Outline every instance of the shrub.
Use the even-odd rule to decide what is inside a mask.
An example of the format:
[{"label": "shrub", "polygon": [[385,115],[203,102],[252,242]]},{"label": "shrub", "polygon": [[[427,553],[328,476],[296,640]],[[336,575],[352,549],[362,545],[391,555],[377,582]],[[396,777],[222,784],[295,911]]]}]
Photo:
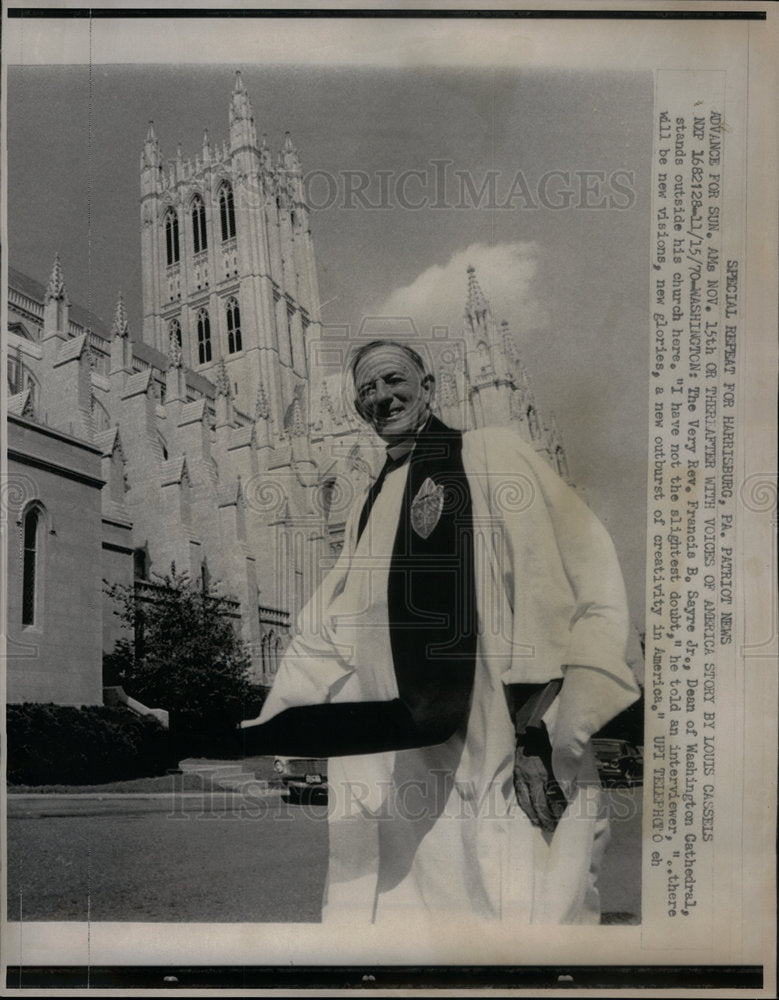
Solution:
[{"label": "shrub", "polygon": [[133,638],[122,638],[104,661],[105,677],[122,685],[127,694],[150,706],[164,708],[170,712],[171,731],[180,756],[231,753],[234,749],[235,727],[258,698],[249,679],[249,657],[245,646],[234,629],[230,604],[213,584],[196,583],[172,566],[170,574],[155,577],[150,586],[139,588],[115,584],[105,588],[117,605],[115,612]]},{"label": "shrub", "polygon": [[7,781],[12,784],[94,784],[162,774],[176,765],[171,749],[168,733],[155,718],[138,716],[123,707],[93,706],[78,707],[27,703],[7,706]]}]

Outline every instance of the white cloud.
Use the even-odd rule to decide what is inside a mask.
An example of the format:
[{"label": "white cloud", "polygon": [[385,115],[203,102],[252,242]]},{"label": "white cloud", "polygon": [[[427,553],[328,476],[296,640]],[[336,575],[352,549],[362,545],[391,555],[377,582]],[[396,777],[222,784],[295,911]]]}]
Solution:
[{"label": "white cloud", "polygon": [[517,242],[489,246],[482,243],[476,243],[453,255],[445,265],[433,265],[423,272],[409,285],[394,290],[375,311],[375,315],[364,324],[363,335],[390,335],[409,331],[411,320],[419,338],[428,339],[434,328],[446,327],[449,337],[460,338],[462,331],[463,316],[468,286],[467,266],[473,265],[480,285],[490,303],[496,323],[506,318],[515,336],[543,326],[546,322],[543,308],[534,295],[534,281],[537,269],[537,252],[534,244]]}]

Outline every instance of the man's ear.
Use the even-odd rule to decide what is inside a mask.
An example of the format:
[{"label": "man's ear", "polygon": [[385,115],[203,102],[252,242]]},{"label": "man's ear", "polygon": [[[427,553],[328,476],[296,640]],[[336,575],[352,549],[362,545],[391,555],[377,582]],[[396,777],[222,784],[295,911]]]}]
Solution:
[{"label": "man's ear", "polygon": [[428,401],[432,401],[435,389],[435,377],[431,374],[426,374],[421,381],[422,386],[428,390]]}]

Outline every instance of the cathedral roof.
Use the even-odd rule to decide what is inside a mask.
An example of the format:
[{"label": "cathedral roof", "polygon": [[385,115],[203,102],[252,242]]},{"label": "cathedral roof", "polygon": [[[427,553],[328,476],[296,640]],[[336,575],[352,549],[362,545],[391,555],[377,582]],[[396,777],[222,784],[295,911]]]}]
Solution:
[{"label": "cathedral roof", "polygon": [[122,395],[122,399],[126,399],[138,394],[147,393],[151,377],[151,369],[140,372],[135,373],[127,378]]},{"label": "cathedral roof", "polygon": [[251,444],[254,434],[254,424],[249,424],[244,426],[231,429],[230,442],[228,446],[231,450],[237,448],[243,447]]},{"label": "cathedral roof", "polygon": [[[8,280],[9,290],[13,289],[38,303],[43,304],[46,296],[46,285],[8,265]],[[73,322],[88,329],[105,339],[110,339],[110,333],[105,323],[93,313],[76,303],[70,302],[70,317]]]},{"label": "cathedral roof", "polygon": [[59,351],[55,366],[74,359],[80,357],[85,346],[86,340],[86,334],[82,334],[81,336],[65,341],[62,345]]},{"label": "cathedral roof", "polygon": [[183,425],[195,422],[202,421],[205,411],[205,407],[206,403],[205,399],[201,399],[186,404],[182,407],[179,425]]},{"label": "cathedral roof", "polygon": [[164,461],[160,464],[160,486],[172,485],[181,482],[183,478],[188,477],[188,471],[185,456],[182,455],[178,457],[170,460]]},{"label": "cathedral roof", "polygon": [[24,416],[30,414],[31,410],[31,393],[29,388],[7,397],[7,413],[17,416]]},{"label": "cathedral roof", "polygon": [[101,431],[97,431],[94,435],[94,443],[101,451],[101,456],[106,457],[111,456],[117,444],[119,433],[119,428],[115,426]]},{"label": "cathedral roof", "polygon": [[[99,316],[72,301],[69,309],[71,322],[106,342],[105,349],[106,353],[110,353],[110,342],[113,336],[109,327]],[[46,296],[46,285],[8,265],[8,280],[9,290],[14,290],[42,306]],[[134,357],[161,372],[166,372],[169,362],[168,357],[141,340],[134,340],[132,349]],[[215,391],[213,384],[202,374],[186,369],[186,384],[210,399],[214,399]]]}]

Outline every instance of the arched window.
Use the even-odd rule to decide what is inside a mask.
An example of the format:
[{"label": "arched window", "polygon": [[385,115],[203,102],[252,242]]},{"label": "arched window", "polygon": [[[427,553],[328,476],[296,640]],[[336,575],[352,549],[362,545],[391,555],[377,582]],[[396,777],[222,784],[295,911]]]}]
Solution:
[{"label": "arched window", "polygon": [[193,201],[191,213],[192,217],[193,241],[194,253],[196,254],[207,249],[206,226],[205,208],[202,199],[197,195]]},{"label": "arched window", "polygon": [[34,410],[38,395],[38,383],[25,364],[17,357],[7,356],[6,381],[9,396],[28,390],[30,394],[30,404]]},{"label": "arched window", "polygon": [[133,555],[134,578],[141,580],[148,580],[148,553],[146,548],[134,548]]},{"label": "arched window", "polygon": [[170,266],[178,262],[180,258],[179,245],[179,236],[178,219],[176,211],[172,207],[168,209],[165,215],[166,255],[167,266]]},{"label": "arched window", "polygon": [[221,237],[223,242],[234,237],[236,232],[233,197],[233,193],[229,184],[224,184],[221,188],[219,194],[220,217],[221,223]]},{"label": "arched window", "polygon": [[40,526],[42,522],[41,511],[37,506],[31,506],[25,514],[23,521],[23,570],[22,593],[22,626],[30,626],[35,625],[38,617],[39,561],[39,546]]},{"label": "arched window", "polygon": [[228,340],[228,353],[233,354],[242,350],[242,339],[240,325],[240,313],[238,303],[234,297],[228,300],[226,309]]},{"label": "arched window", "polygon": [[169,335],[169,342],[172,342],[174,338],[180,348],[182,345],[182,336],[180,322],[174,318],[169,323],[168,329]]},{"label": "arched window", "polygon": [[263,635],[261,641],[261,656],[263,676],[267,678],[272,675],[271,654],[271,645],[274,635],[273,630]]},{"label": "arched window", "polygon": [[207,310],[202,308],[197,315],[198,356],[200,365],[211,361],[212,357],[210,322]]}]

